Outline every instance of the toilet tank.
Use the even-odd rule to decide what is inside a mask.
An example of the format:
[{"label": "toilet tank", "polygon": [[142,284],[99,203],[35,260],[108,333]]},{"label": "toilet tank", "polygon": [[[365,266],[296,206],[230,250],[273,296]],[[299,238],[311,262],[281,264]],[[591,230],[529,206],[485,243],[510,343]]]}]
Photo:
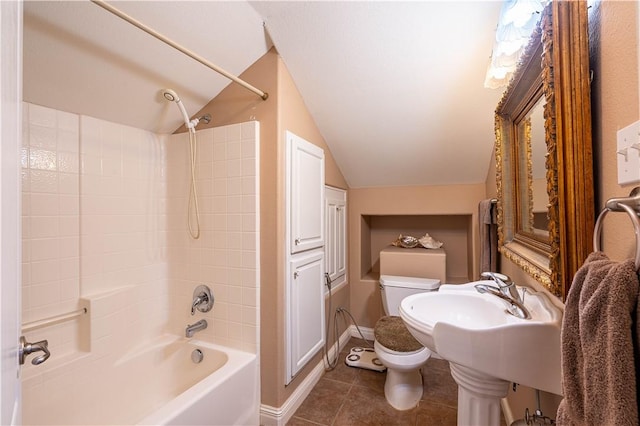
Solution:
[{"label": "toilet tank", "polygon": [[399,316],[399,307],[402,300],[411,295],[424,292],[434,291],[438,289],[441,283],[440,279],[422,278],[401,276],[381,275],[379,281],[384,310],[386,315]]}]

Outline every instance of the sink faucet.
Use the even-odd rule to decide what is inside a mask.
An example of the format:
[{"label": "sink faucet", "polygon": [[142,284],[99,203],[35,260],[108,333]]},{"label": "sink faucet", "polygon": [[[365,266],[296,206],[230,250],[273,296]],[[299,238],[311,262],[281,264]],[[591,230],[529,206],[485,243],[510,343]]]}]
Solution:
[{"label": "sink faucet", "polygon": [[482,272],[481,277],[489,278],[496,282],[497,286],[494,286],[486,284],[479,284],[475,285],[476,290],[481,294],[488,293],[500,298],[510,304],[509,305],[508,312],[518,318],[525,319],[530,319],[531,317],[530,313],[524,305],[524,301],[518,292],[516,287],[512,280],[507,276],[502,274],[491,272]]},{"label": "sink faucet", "polygon": [[492,279],[497,285],[497,287],[504,295],[509,297],[514,300],[522,304],[523,300],[517,290],[516,286],[512,280],[506,275],[500,273],[492,272],[482,272],[481,277]]},{"label": "sink faucet", "polygon": [[188,338],[192,338],[195,333],[195,332],[200,331],[206,329],[208,325],[206,321],[206,320],[203,319],[193,324],[187,325],[185,332],[185,336]]}]

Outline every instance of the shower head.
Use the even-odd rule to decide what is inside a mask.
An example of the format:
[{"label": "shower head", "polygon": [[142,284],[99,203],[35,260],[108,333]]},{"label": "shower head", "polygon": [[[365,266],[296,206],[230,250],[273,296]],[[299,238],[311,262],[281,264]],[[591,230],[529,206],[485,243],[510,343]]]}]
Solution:
[{"label": "shower head", "polygon": [[189,117],[184,106],[182,102],[175,91],[171,89],[163,89],[163,95],[165,99],[171,102],[176,102],[183,117],[184,122],[187,129],[191,129],[195,126],[190,123]]},{"label": "shower head", "polygon": [[163,95],[165,99],[171,102],[180,102],[180,100],[176,92],[171,89],[164,89],[163,91]]}]

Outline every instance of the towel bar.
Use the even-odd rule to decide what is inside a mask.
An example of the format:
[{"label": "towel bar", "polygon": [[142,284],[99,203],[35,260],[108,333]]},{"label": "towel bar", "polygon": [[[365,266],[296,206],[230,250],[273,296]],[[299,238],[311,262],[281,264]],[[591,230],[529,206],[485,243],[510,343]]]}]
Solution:
[{"label": "towel bar", "polygon": [[22,328],[22,332],[26,333],[42,327],[53,325],[79,317],[87,313],[88,309],[85,307],[74,311],[61,314],[39,320],[23,324]]},{"label": "towel bar", "polygon": [[629,197],[621,198],[612,198],[607,201],[604,208],[599,215],[596,221],[593,240],[594,251],[600,251],[600,244],[602,228],[602,222],[607,213],[611,211],[621,212],[626,211],[631,218],[634,228],[636,238],[635,267],[637,271],[640,270],[640,217],[638,216],[640,209],[640,187],[636,187],[631,192]]}]

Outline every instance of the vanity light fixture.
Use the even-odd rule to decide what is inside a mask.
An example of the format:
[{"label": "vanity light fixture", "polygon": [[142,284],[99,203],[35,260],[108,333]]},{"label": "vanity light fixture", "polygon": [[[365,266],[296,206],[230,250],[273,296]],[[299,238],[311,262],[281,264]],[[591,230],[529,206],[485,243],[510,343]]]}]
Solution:
[{"label": "vanity light fixture", "polygon": [[494,44],[484,84],[485,88],[496,89],[507,85],[525,47],[529,42],[532,32],[540,18],[540,13],[549,0],[505,0],[501,10],[499,21],[497,26]]}]

